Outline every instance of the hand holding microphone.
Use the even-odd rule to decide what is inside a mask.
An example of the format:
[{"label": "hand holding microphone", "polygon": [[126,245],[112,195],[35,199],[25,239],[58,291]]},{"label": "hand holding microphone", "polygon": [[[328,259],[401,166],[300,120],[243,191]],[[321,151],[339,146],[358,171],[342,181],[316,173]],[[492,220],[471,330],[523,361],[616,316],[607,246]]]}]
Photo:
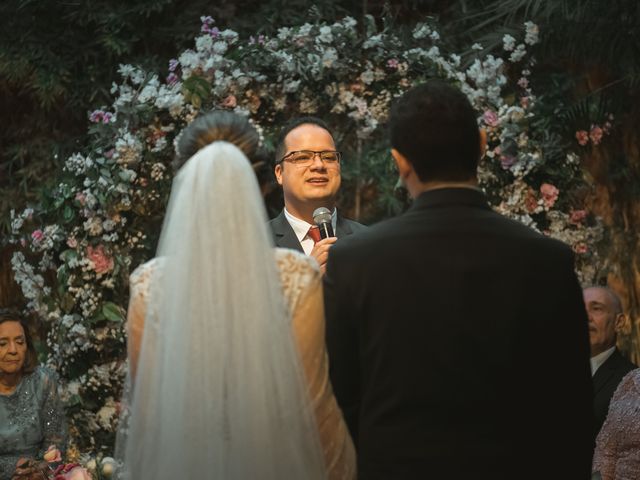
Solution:
[{"label": "hand holding microphone", "polygon": [[330,247],[336,242],[337,238],[335,237],[332,225],[332,216],[330,210],[324,207],[320,207],[313,211],[314,222],[317,226],[320,232],[321,240],[316,243],[311,252],[310,256],[314,257],[320,266],[321,272],[324,275]]}]

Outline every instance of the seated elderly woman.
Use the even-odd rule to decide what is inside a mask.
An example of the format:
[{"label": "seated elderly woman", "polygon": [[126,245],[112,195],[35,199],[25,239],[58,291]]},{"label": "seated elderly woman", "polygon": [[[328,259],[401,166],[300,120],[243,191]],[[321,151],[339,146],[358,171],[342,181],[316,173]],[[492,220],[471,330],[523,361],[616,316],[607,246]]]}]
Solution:
[{"label": "seated elderly woman", "polygon": [[57,384],[54,373],[41,366],[37,366],[37,355],[28,329],[23,318],[16,312],[0,308],[0,480],[21,479],[40,479],[45,477],[41,474],[44,454],[51,444],[64,451],[66,440],[66,423],[57,390]]}]

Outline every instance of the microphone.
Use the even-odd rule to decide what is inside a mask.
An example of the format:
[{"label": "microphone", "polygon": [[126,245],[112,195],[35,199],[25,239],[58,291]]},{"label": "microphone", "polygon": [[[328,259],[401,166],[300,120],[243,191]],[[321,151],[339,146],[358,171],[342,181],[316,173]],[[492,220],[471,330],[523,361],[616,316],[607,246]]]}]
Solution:
[{"label": "microphone", "polygon": [[326,207],[320,207],[315,209],[313,213],[313,219],[319,229],[320,233],[321,239],[324,239],[328,237],[333,237],[334,235],[332,224],[332,217],[331,212]]}]

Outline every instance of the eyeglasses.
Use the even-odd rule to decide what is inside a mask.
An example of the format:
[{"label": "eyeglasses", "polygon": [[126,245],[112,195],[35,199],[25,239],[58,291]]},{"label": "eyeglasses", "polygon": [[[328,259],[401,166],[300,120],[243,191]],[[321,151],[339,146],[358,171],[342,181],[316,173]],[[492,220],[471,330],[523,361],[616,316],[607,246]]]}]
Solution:
[{"label": "eyeglasses", "polygon": [[303,167],[307,167],[313,164],[316,155],[318,155],[324,164],[328,166],[337,165],[341,162],[341,152],[337,151],[321,151],[301,150],[299,151],[294,151],[289,153],[280,159],[278,163],[285,161],[287,161],[295,165]]}]

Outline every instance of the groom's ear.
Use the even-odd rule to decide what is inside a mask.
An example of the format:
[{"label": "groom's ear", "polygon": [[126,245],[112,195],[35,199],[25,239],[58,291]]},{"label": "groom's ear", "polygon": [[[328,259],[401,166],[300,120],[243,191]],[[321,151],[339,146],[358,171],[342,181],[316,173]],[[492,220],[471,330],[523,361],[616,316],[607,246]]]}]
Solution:
[{"label": "groom's ear", "polygon": [[391,154],[395,162],[398,169],[399,175],[402,180],[406,180],[414,170],[412,165],[404,155],[394,148],[391,149]]},{"label": "groom's ear", "polygon": [[480,127],[479,131],[480,149],[480,157],[483,158],[487,149],[487,133],[485,129]]}]

